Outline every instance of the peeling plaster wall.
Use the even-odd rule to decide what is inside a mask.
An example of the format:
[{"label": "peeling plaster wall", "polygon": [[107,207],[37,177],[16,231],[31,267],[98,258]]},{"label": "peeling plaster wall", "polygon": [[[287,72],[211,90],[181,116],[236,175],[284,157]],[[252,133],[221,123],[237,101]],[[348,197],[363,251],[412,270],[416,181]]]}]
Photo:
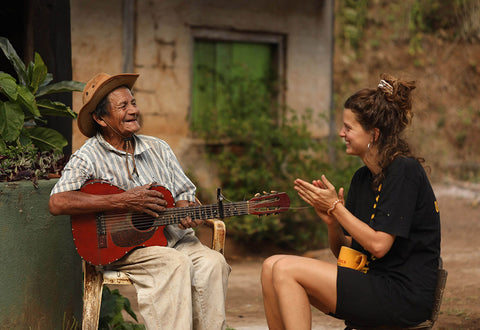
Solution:
[{"label": "peeling plaster wall", "polygon": [[[284,94],[285,103],[299,112],[311,108],[315,115],[323,114],[328,116],[331,105],[333,0],[309,0],[296,1],[282,0],[229,0],[198,0],[194,1],[168,0],[136,0],[135,68],[140,75],[135,87],[136,100],[145,118],[141,133],[160,137],[170,144],[181,162],[188,168],[193,163],[198,173],[203,166],[198,166],[198,146],[190,135],[188,117],[190,106],[193,50],[192,27],[207,27],[222,30],[282,34],[286,35],[284,72],[286,83]],[[122,0],[71,0],[73,79],[85,82],[97,72],[120,73],[122,69]],[[309,127],[316,136],[327,136],[329,123],[316,118]],[[78,149],[85,140],[74,123],[73,150]],[[74,94],[74,108],[77,112],[82,105],[80,92]]]}]

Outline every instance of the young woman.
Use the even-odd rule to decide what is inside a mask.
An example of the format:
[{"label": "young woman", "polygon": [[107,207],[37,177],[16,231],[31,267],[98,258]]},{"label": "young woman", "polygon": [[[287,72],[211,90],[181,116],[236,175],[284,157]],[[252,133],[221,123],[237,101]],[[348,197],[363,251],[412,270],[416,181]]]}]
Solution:
[{"label": "young woman", "polygon": [[315,208],[317,215],[327,224],[330,249],[337,257],[342,246],[350,247],[365,254],[368,258],[366,267],[360,271],[309,258],[287,255],[275,255],[265,260],[261,276],[266,318],[270,329],[311,329],[310,304],[324,312],[358,326],[372,326],[379,325],[406,326],[418,324],[429,317],[432,309],[440,251],[440,222],[437,202],[429,181],[419,159],[413,156],[407,143],[402,137],[402,133],[412,120],[411,92],[416,87],[414,82],[399,80],[383,74],[380,82],[375,89],[362,89],[347,99],[344,106],[343,123],[340,135],[345,141],[347,154],[360,157],[365,166],[355,172],[345,203],[342,188],[338,190],[324,176],[310,183],[300,179],[295,180],[295,188],[302,199]]}]

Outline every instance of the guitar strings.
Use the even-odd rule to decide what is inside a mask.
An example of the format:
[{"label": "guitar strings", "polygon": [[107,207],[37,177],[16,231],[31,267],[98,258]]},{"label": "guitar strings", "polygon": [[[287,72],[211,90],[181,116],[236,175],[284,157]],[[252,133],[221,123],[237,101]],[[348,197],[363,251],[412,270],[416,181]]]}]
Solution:
[{"label": "guitar strings", "polygon": [[[173,218],[175,221],[175,213],[178,214],[178,218],[183,218],[189,216],[196,216],[200,214],[201,216],[205,216],[205,218],[216,218],[216,206],[214,203],[213,205],[197,206],[193,206],[185,209],[181,208],[169,208],[161,212],[160,218]],[[147,214],[141,213],[130,213],[113,213],[101,216],[105,220],[116,220],[124,218],[126,216],[132,216],[138,219],[154,219],[153,217]],[[277,213],[274,211],[298,210],[312,208],[311,206],[307,207],[275,207],[275,209],[269,209],[269,213]],[[248,205],[243,205],[232,208],[230,204],[226,204],[227,212],[236,212],[248,211]],[[202,209],[209,209],[210,207],[210,211],[202,211]],[[213,214],[207,216],[205,215],[209,212]]]},{"label": "guitar strings", "polygon": [[[174,209],[173,211],[167,209],[167,210],[161,213],[159,218],[157,219],[147,214],[134,213],[130,213],[103,215],[102,219],[106,222],[114,222],[126,218],[131,218],[138,221],[136,222],[137,226],[142,224],[141,220],[145,220],[144,224],[150,223],[155,220],[160,225],[166,225],[177,222],[182,218],[189,216],[199,219],[215,218],[219,216],[215,209],[207,210],[203,209],[189,210]],[[248,214],[248,206],[243,207],[236,207],[234,208],[226,207],[225,213],[229,216]]]},{"label": "guitar strings", "polygon": [[[119,216],[104,216],[104,225],[108,228],[110,232],[114,232],[133,229],[141,231],[147,231],[151,229],[172,224],[180,223],[180,218],[184,218],[192,214],[185,214],[184,217],[179,216],[178,219],[173,220],[169,221],[157,222],[157,218],[155,218],[147,214],[130,213]],[[213,216],[211,217],[207,217],[199,220],[215,219],[219,217]],[[278,212],[280,212],[284,209],[285,211],[289,208],[278,208]],[[242,214],[232,215],[235,216],[240,216],[244,214]],[[160,216],[160,218],[166,218],[161,216]]]},{"label": "guitar strings", "polygon": [[[181,222],[179,220],[189,216],[199,219],[202,218],[206,219],[219,217],[216,203],[211,205],[192,206],[187,208],[171,208],[167,209],[161,213],[159,218],[155,218],[147,214],[139,213],[105,214],[101,216],[104,221],[104,225],[108,227],[111,232],[121,231],[134,228],[138,230],[143,227],[149,227],[142,230],[148,231],[150,228],[172,224]],[[253,207],[267,203],[264,201],[250,201],[246,202],[237,202],[224,205],[224,211],[228,217],[238,215],[244,215],[249,214],[249,204]],[[289,207],[276,207],[273,209],[266,207],[268,213],[274,213],[288,211]],[[131,223],[130,219],[134,221],[134,224]],[[130,221],[119,221],[127,219]]]},{"label": "guitar strings", "polygon": [[[171,224],[180,223],[180,220],[166,223],[156,223],[154,218],[148,215],[132,214],[128,217],[121,217],[121,221],[117,223],[114,219],[107,219],[104,225],[109,228],[109,231],[112,232],[135,229],[141,231],[147,231],[151,229],[151,228],[155,228],[161,226],[165,226]],[[127,219],[132,219],[133,223],[129,220],[125,221]],[[209,219],[208,217],[204,220]]]},{"label": "guitar strings", "polygon": [[[190,216],[196,216],[200,215],[201,217],[210,218],[215,218],[217,215],[216,205],[207,206],[192,206],[185,210],[182,208],[169,208],[163,211],[160,216],[160,219],[170,218],[174,220],[185,217]],[[137,219],[142,219],[142,218],[150,220],[155,218],[147,214],[141,213],[130,213],[113,213],[101,216],[105,220],[117,220],[125,218],[127,216],[131,216]],[[310,206],[308,207],[277,207],[273,209],[268,209],[267,207],[269,213],[277,213],[274,211],[299,210],[313,208]],[[248,205],[237,207],[232,208],[229,203],[226,207],[227,213],[244,212],[248,212]],[[207,209],[210,208],[210,210],[202,211],[202,209]],[[208,212],[213,214],[207,216]],[[175,212],[179,216],[175,217]],[[227,216],[235,216],[229,214]],[[237,215],[243,215],[242,213]]]}]

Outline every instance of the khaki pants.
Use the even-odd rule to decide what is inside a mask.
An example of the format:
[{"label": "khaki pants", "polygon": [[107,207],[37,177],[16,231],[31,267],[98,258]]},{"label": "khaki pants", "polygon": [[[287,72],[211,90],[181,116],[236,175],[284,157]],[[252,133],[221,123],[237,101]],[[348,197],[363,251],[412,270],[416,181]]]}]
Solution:
[{"label": "khaki pants", "polygon": [[121,259],[109,265],[109,269],[120,270],[128,275],[136,288],[140,313],[145,321],[147,329],[182,330],[196,329],[205,330],[226,329],[225,305],[228,277],[231,269],[223,255],[201,244],[197,237],[193,233],[185,235],[174,248],[155,246],[136,249]]}]

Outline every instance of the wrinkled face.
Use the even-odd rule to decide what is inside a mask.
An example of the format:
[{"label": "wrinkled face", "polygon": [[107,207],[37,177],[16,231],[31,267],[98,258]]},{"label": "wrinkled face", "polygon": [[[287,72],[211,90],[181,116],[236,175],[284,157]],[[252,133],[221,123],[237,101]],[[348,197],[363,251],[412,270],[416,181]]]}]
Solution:
[{"label": "wrinkled face", "polygon": [[363,159],[368,151],[368,144],[373,142],[373,136],[372,132],[365,131],[361,125],[357,120],[354,113],[349,109],[344,109],[343,114],[343,126],[339,134],[345,141],[346,145],[346,150],[347,154],[352,155],[358,156]]},{"label": "wrinkled face", "polygon": [[136,101],[128,88],[124,87],[120,87],[111,92],[108,97],[109,102],[107,106],[109,114],[105,119],[108,121],[108,125],[104,129],[108,130],[112,128],[125,137],[129,137],[135,133],[140,129],[140,125],[138,121],[139,114],[139,110],[136,105]]}]

